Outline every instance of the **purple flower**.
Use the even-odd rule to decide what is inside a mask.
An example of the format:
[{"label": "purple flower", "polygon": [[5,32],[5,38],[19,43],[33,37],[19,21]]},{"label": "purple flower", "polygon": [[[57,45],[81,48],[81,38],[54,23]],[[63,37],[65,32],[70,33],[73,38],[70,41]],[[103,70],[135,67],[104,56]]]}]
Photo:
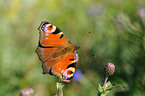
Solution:
[{"label": "purple flower", "polygon": [[87,11],[88,15],[92,16],[95,15],[102,15],[105,11],[106,9],[104,5],[91,5],[87,7]]},{"label": "purple flower", "polygon": [[145,9],[142,8],[138,10],[138,15],[142,18],[144,18],[145,16]]},{"label": "purple flower", "polygon": [[76,69],[74,76],[72,80],[73,81],[79,81],[82,77],[82,72],[78,69]]},{"label": "purple flower", "polygon": [[19,96],[32,96],[34,92],[35,91],[31,88],[25,88],[27,89],[22,89]]}]

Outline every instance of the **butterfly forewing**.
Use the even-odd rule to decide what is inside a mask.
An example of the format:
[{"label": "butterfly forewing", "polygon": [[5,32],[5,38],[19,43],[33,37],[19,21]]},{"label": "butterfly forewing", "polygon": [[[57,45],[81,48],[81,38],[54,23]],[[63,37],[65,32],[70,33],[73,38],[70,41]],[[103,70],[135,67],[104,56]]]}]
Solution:
[{"label": "butterfly forewing", "polygon": [[[42,22],[39,28],[38,28],[40,32],[40,42],[41,46],[48,47],[55,47],[62,46],[66,44],[69,44],[70,42],[68,38],[67,40],[67,36],[62,32],[61,31],[61,30],[54,26],[55,25],[49,24],[50,23],[43,21],[45,22]],[[52,27],[49,27],[50,26]]]}]

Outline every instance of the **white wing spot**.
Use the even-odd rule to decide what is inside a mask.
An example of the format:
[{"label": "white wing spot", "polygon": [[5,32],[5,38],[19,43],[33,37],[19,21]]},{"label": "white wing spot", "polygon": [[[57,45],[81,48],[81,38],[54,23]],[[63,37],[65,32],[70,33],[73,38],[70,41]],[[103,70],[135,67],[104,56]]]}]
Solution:
[{"label": "white wing spot", "polygon": [[58,33],[61,34],[63,34],[63,32]]}]

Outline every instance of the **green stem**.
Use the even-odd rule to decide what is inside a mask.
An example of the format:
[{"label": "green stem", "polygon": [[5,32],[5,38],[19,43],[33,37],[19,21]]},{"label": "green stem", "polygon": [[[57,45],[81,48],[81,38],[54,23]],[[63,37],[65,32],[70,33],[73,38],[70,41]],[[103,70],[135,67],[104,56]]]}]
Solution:
[{"label": "green stem", "polygon": [[60,81],[60,79],[58,83],[57,81],[57,96],[63,96],[62,86],[63,87],[64,86]]},{"label": "green stem", "polygon": [[106,83],[108,79],[108,77],[106,77],[105,80],[103,87],[104,89],[106,84]]}]

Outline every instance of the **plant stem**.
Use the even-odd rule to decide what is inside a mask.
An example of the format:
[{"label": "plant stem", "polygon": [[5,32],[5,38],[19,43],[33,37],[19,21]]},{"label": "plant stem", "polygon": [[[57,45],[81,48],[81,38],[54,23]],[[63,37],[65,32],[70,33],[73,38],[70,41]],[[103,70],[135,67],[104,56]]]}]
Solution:
[{"label": "plant stem", "polygon": [[[61,86],[60,86],[58,86],[58,95],[56,96],[60,96],[60,94],[61,88],[60,90]],[[59,85],[60,85],[60,78],[59,80]]]},{"label": "plant stem", "polygon": [[63,96],[62,86],[63,87],[64,86],[60,81],[60,79],[58,83],[57,81],[57,96]]},{"label": "plant stem", "polygon": [[103,87],[104,88],[108,79],[108,75],[105,79],[105,81]]}]

